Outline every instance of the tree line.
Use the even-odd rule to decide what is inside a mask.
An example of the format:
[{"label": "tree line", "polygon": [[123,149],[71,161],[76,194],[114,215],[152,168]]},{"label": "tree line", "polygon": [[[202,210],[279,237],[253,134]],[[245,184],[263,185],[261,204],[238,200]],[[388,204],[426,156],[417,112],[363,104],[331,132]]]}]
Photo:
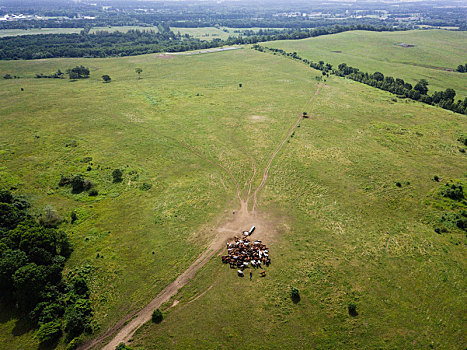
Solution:
[{"label": "tree line", "polygon": [[30,35],[0,38],[0,59],[5,60],[53,58],[60,57],[94,57],[127,56],[161,52],[178,52],[212,48],[226,45],[253,44],[260,42],[279,40],[294,40],[355,30],[382,31],[389,31],[400,30],[393,27],[366,25],[361,24],[348,26],[337,25],[329,27],[297,30],[289,29],[282,31],[263,31],[259,34],[236,37],[232,36],[225,40],[217,38],[211,41],[204,41],[190,36],[172,32],[167,24],[160,24],[158,32],[142,30],[131,30],[125,33],[101,31],[94,33],[84,30],[79,34],[50,34]]},{"label": "tree line", "polygon": [[315,69],[322,71],[323,76],[331,74],[338,76],[345,77],[379,89],[387,91],[403,98],[407,98],[446,109],[462,114],[467,114],[467,97],[463,100],[455,100],[456,93],[454,89],[448,88],[444,91],[436,91],[431,95],[428,94],[428,81],[422,79],[414,86],[400,78],[396,78],[389,76],[385,76],[380,72],[369,73],[361,71],[357,68],[349,66],[345,63],[340,63],[336,69],[330,64],[323,61],[315,62],[300,57],[296,52],[290,53],[280,49],[266,47],[255,44],[252,48],[259,51],[282,55],[302,62]]},{"label": "tree line", "polygon": [[82,269],[70,272],[64,280],[62,273],[66,260],[70,257],[72,250],[71,244],[66,233],[58,228],[62,218],[50,207],[46,207],[44,213],[39,216],[34,216],[29,213],[30,203],[23,197],[14,195],[9,190],[0,190],[0,302],[9,308],[16,309],[23,314],[27,314],[33,326],[37,328],[36,336],[41,343],[48,346],[57,342],[64,332],[67,340],[71,341],[85,331],[90,332],[91,328],[92,309],[89,298],[90,293],[86,280],[86,271]]}]

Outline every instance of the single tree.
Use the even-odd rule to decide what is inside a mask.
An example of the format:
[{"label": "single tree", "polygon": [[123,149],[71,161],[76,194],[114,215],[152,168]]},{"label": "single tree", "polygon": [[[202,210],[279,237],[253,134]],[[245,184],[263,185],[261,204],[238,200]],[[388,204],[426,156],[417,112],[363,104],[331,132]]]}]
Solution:
[{"label": "single tree", "polygon": [[415,85],[414,90],[419,91],[420,94],[425,95],[427,94],[428,90],[427,85],[428,87],[428,82],[424,79],[422,79]]},{"label": "single tree", "polygon": [[136,68],[135,71],[138,75],[138,79],[140,79],[140,74],[142,73],[142,69],[140,68]]},{"label": "single tree", "polygon": [[108,75],[102,75],[102,78],[105,83],[109,83],[111,81],[111,77]]}]

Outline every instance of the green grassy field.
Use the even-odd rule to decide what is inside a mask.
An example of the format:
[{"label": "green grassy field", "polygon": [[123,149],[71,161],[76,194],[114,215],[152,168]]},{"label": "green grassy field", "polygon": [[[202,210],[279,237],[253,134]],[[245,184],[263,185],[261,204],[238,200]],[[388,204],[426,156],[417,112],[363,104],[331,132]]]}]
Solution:
[{"label": "green grassy field", "polygon": [[[432,180],[435,174],[445,181],[467,177],[466,153],[460,153],[457,138],[467,130],[466,117],[416,102],[395,99],[391,94],[333,76],[320,90],[308,111],[312,118],[304,120],[273,163],[268,181],[259,199],[259,211],[275,224],[277,235],[268,243],[273,261],[266,278],[240,279],[216,257],[175,298],[181,302],[166,312],[162,324],[146,324],[133,340],[134,348],[340,348],[422,348],[463,349],[467,345],[465,331],[465,235],[456,232],[439,235],[433,231],[433,218],[438,212],[425,202],[442,185]],[[316,72],[297,62],[247,49],[201,55],[145,56],[101,59],[60,59],[0,62],[0,76],[8,73],[25,78],[2,82],[0,114],[0,185],[28,195],[37,211],[51,203],[67,220],[74,209],[78,214],[78,222],[64,225],[76,248],[66,268],[91,265],[90,282],[97,335],[132,311],[140,309],[191,264],[210,242],[211,232],[237,208],[234,185],[222,165],[243,185],[251,176],[251,159],[259,170],[253,182],[257,187],[269,157],[317,88]],[[0,341],[5,349],[36,349],[38,344],[20,316],[2,309],[0,320]],[[73,195],[57,185],[61,174],[65,175],[81,173],[94,182],[100,196]],[[91,79],[77,81],[33,78],[35,73],[62,70],[81,64],[91,68]],[[110,174],[116,167],[124,170],[124,183],[113,185]],[[289,298],[290,285],[299,288],[302,300],[296,305]],[[351,301],[357,305],[358,317],[348,316],[347,306]],[[109,73],[113,82],[104,85],[99,76]],[[142,79],[138,81],[134,68],[143,68]],[[144,182],[153,185],[147,192],[139,189]]]},{"label": "green grassy field", "polygon": [[[50,34],[65,34],[80,33],[84,28],[34,28],[32,29],[6,29],[0,30],[0,37],[16,36],[25,35]],[[111,26],[107,27],[92,27],[89,33],[94,33],[97,31],[101,31],[116,32],[114,31],[126,32],[130,30],[152,30],[157,32],[158,30],[157,26],[155,27],[129,26]]]},{"label": "green grassy field", "polygon": [[[288,52],[296,51],[300,56],[315,61],[323,60],[336,66],[341,62],[371,73],[379,71],[386,75],[401,78],[414,84],[421,79],[426,79],[430,84],[429,89],[430,93],[452,87],[457,93],[457,97],[462,98],[467,97],[467,78],[465,74],[449,71],[445,69],[456,69],[459,64],[463,64],[467,56],[467,33],[463,32],[440,30],[431,30],[420,31],[388,32],[382,32],[354,31],[301,40],[289,41],[276,41],[263,44],[269,47],[280,48]],[[401,43],[413,45],[415,47],[401,47]]]},{"label": "green grassy field", "polygon": [[25,35],[49,34],[66,34],[79,33],[84,28],[35,28],[31,29],[4,29],[0,30],[0,37],[16,36]]},{"label": "green grassy field", "polygon": [[209,41],[217,38],[220,39],[225,40],[232,36],[239,36],[245,31],[249,30],[257,32],[261,29],[284,29],[282,28],[261,28],[257,27],[247,28],[241,28],[219,27],[207,27],[191,28],[171,27],[171,30],[175,33],[180,32],[182,35],[187,34],[196,38]]}]

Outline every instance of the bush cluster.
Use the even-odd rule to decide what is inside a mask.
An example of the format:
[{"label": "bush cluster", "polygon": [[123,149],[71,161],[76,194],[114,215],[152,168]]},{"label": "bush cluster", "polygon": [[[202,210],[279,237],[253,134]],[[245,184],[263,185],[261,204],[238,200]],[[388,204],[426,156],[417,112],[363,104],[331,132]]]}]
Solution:
[{"label": "bush cluster", "polygon": [[464,199],[463,186],[459,183],[455,184],[453,183],[451,184],[447,184],[441,189],[441,193],[444,197],[449,198],[453,200],[459,201],[463,199]]},{"label": "bush cluster", "polygon": [[80,175],[70,176],[64,176],[62,175],[60,179],[58,184],[60,187],[64,187],[69,186],[72,188],[72,193],[77,194],[90,190],[93,186],[93,183],[89,180],[85,179],[82,175],[78,174]]}]

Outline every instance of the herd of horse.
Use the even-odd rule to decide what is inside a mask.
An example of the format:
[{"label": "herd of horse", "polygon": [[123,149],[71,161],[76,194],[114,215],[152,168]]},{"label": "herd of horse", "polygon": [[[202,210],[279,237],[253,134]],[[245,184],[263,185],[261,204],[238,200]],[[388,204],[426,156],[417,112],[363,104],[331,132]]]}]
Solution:
[{"label": "herd of horse", "polygon": [[[263,265],[268,266],[271,262],[269,255],[269,251],[266,245],[260,240],[251,241],[246,237],[241,238],[237,237],[234,237],[234,241],[226,243],[227,250],[228,254],[222,256],[222,263],[230,265],[230,268],[238,268],[238,276],[243,276],[243,270],[249,267],[258,268],[262,268]],[[260,274],[261,276],[265,276],[265,271],[263,270]],[[245,235],[250,231],[245,231],[244,234]]]}]

